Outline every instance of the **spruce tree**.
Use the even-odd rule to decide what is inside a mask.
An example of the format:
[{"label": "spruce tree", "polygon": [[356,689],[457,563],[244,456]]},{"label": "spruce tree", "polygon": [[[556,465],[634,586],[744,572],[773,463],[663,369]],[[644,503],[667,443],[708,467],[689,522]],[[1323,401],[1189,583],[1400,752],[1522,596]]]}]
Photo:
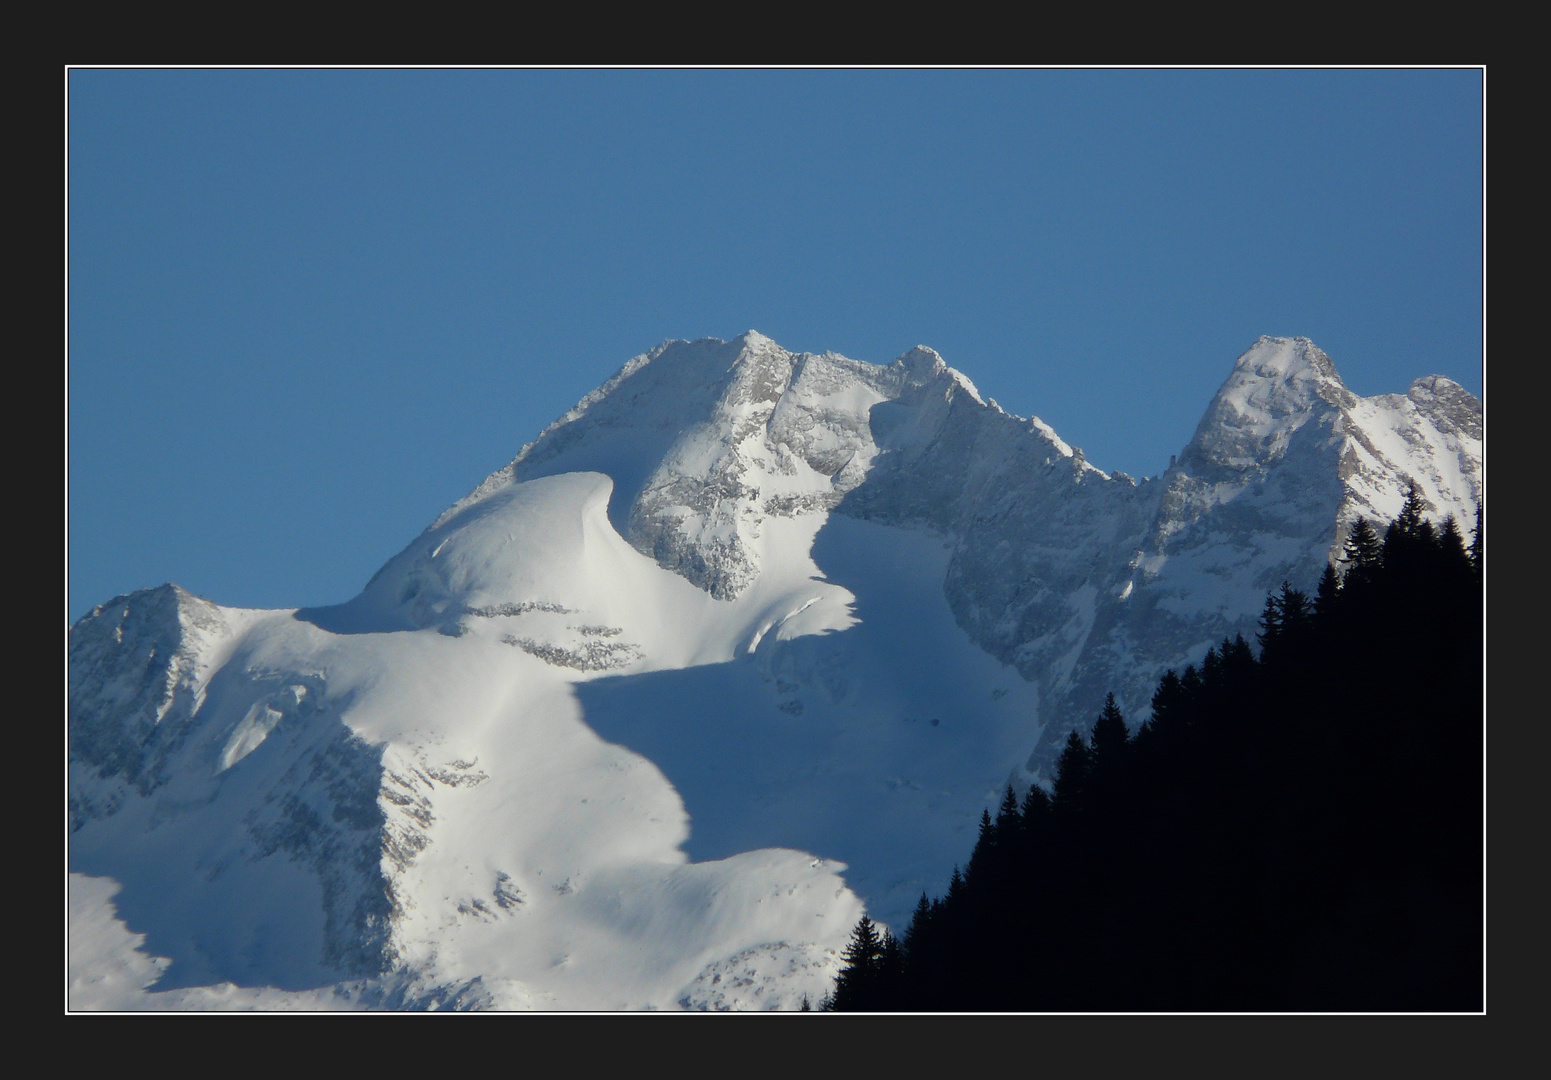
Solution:
[{"label": "spruce tree", "polygon": [[1391,528],[1398,527],[1403,535],[1414,536],[1420,532],[1425,521],[1424,515],[1425,503],[1416,481],[1410,480],[1408,490],[1400,512],[1392,524]]},{"label": "spruce tree", "polygon": [[995,861],[995,850],[996,846],[995,827],[988,810],[983,808],[977,839],[965,871],[965,882],[970,883],[983,883],[979,880],[986,876],[989,865]]},{"label": "spruce tree", "polygon": [[842,955],[843,965],[837,977],[832,997],[831,1011],[867,1011],[875,1008],[881,966],[882,942],[871,919],[864,912],[855,928],[850,942]]},{"label": "spruce tree", "polygon": [[1218,685],[1222,667],[1222,658],[1216,645],[1208,648],[1201,662],[1201,676],[1204,686],[1215,689]]},{"label": "spruce tree", "polygon": [[1022,822],[1017,799],[1010,782],[1005,789],[1004,796],[993,824],[993,833],[998,863],[1005,863],[1012,854],[1017,845],[1017,840],[1021,832]]},{"label": "spruce tree", "polygon": [[1383,542],[1383,558],[1385,563],[1405,572],[1413,571],[1427,558],[1427,550],[1435,542],[1435,532],[1424,516],[1424,502],[1417,484],[1412,480],[1400,512],[1386,531]]},{"label": "spruce tree", "polygon": [[923,891],[905,934],[904,949],[908,953],[918,950],[924,946],[925,938],[931,933],[929,928],[933,912],[933,907],[927,893]]},{"label": "spruce tree", "polygon": [[1382,561],[1383,545],[1374,529],[1367,519],[1360,516],[1353,525],[1343,546],[1342,560],[1347,566],[1348,573],[1354,569],[1367,570],[1375,567]]},{"label": "spruce tree", "polygon": [[1041,818],[1050,806],[1050,797],[1039,784],[1032,784],[1023,801],[1020,816],[1026,825],[1033,820]]},{"label": "spruce tree", "polygon": [[957,907],[962,900],[965,892],[964,878],[959,865],[955,864],[950,879],[949,885],[942,900],[943,909]]},{"label": "spruce tree", "polygon": [[1171,737],[1176,726],[1184,723],[1181,715],[1185,693],[1179,677],[1172,668],[1167,670],[1161,678],[1151,700],[1151,715],[1144,727],[1149,736],[1167,738]]},{"label": "spruce tree", "polygon": [[1334,610],[1340,589],[1340,579],[1333,565],[1327,561],[1317,589],[1314,608],[1316,615],[1327,616]]},{"label": "spruce tree", "polygon": [[1011,782],[1006,787],[1004,795],[996,820],[996,826],[999,832],[1009,832],[1016,827],[1019,814],[1018,803]]},{"label": "spruce tree", "polygon": [[1267,651],[1274,651],[1277,640],[1280,636],[1282,627],[1282,616],[1280,607],[1273,593],[1268,592],[1259,621],[1260,630],[1256,637],[1264,655]]},{"label": "spruce tree", "polygon": [[1091,740],[1093,761],[1101,768],[1112,767],[1124,752],[1128,737],[1126,724],[1112,692],[1107,695],[1104,707],[1092,730]]},{"label": "spruce tree", "polygon": [[1241,634],[1236,634],[1232,640],[1226,638],[1219,649],[1227,668],[1237,678],[1241,678],[1244,672],[1254,666],[1255,662],[1254,654]]},{"label": "spruce tree", "polygon": [[904,952],[900,943],[889,930],[885,930],[880,941],[874,976],[875,981],[874,1008],[888,1010],[898,1007],[905,970]]},{"label": "spruce tree", "polygon": [[1476,509],[1476,522],[1470,550],[1470,561],[1478,580],[1481,576],[1484,556],[1484,523],[1483,504],[1478,501]]},{"label": "spruce tree", "polygon": [[1306,626],[1310,613],[1308,598],[1306,594],[1292,587],[1289,582],[1284,581],[1275,602],[1278,613],[1281,633],[1288,636],[1295,636],[1302,633]]},{"label": "spruce tree", "polygon": [[1055,784],[1055,805],[1067,810],[1075,808],[1080,802],[1086,789],[1091,760],[1091,752],[1077,731],[1072,730],[1058,762],[1058,769]]},{"label": "spruce tree", "polygon": [[1438,537],[1444,564],[1452,576],[1458,577],[1461,570],[1469,572],[1473,567],[1470,553],[1467,549],[1457,521],[1451,513],[1445,520]]},{"label": "spruce tree", "polygon": [[1194,665],[1187,665],[1184,671],[1179,677],[1180,697],[1182,702],[1189,703],[1192,711],[1200,698],[1204,683],[1200,670]]},{"label": "spruce tree", "polygon": [[851,941],[842,957],[851,968],[864,972],[870,972],[880,952],[881,942],[875,925],[870,917],[863,913],[854,929]]}]

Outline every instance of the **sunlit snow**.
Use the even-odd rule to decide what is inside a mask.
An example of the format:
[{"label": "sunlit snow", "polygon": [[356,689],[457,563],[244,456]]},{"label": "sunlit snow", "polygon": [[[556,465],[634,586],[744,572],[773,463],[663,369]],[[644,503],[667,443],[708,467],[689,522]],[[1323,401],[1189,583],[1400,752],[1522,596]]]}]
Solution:
[{"label": "sunlit snow", "polygon": [[925,347],[883,368],[833,355],[793,354],[754,332],[734,341],[671,342],[630,362],[389,561],[354,600],[331,608],[262,612],[223,608],[169,585],[109,601],[71,630],[70,1006],[75,1009],[223,1008],[793,1009],[826,993],[861,911],[900,931],[921,892],[940,893],[1005,785],[1047,780],[1056,747],[1114,689],[1134,724],[1160,671],[1194,660],[1225,633],[1251,629],[1266,590],[1286,579],[1308,588],[1358,515],[1391,516],[1414,478],[1435,517],[1471,522],[1482,483],[1480,405],[1447,379],[1419,379],[1408,394],[1363,399],[1346,392],[1327,357],[1304,339],[1261,339],[1237,364],[1175,467],[1141,484],[1094,467],[1039,420],[1008,416]]}]

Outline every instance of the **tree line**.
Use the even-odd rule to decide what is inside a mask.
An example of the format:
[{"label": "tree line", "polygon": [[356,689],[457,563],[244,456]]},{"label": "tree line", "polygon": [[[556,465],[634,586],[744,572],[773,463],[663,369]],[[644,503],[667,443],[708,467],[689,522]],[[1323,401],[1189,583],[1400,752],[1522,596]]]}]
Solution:
[{"label": "tree line", "polygon": [[1255,648],[1240,635],[1211,648],[1201,663],[1161,677],[1147,719],[1132,733],[1111,694],[1087,736],[1072,732],[1060,757],[1052,791],[1035,785],[1020,800],[1009,786],[996,814],[983,812],[977,843],[942,897],[922,897],[902,938],[880,931],[865,915],[855,929],[833,992],[820,1006],[835,1011],[1478,1011],[1483,1003],[1483,529],[1480,509],[1470,546],[1452,518],[1435,529],[1414,486],[1399,515],[1382,533],[1360,519],[1312,597],[1286,584],[1266,598]]}]

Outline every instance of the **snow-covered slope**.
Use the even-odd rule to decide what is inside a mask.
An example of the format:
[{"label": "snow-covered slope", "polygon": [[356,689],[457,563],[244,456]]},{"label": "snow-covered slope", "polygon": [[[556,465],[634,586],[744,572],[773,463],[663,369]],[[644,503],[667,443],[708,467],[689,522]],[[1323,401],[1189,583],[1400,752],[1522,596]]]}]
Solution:
[{"label": "snow-covered slope", "polygon": [[1225,633],[1251,630],[1266,590],[1286,579],[1307,587],[1357,515],[1391,516],[1414,478],[1436,514],[1470,520],[1481,486],[1481,405],[1446,378],[1419,379],[1408,395],[1360,399],[1345,390],[1328,358],[1304,339],[1261,339],[1237,364],[1176,465],[1142,483],[1097,469],[1039,420],[1009,416],[925,347],[880,367],[832,355],[791,354],[753,331],[733,341],[669,342],[631,361],[385,565],[355,600],[326,610],[251,611],[223,608],[169,585],[109,601],[70,630],[71,1002],[85,1008],[788,1008],[823,995],[860,911],[900,928],[922,890],[940,891],[1003,785],[1047,774],[1056,745],[1113,689],[1136,720],[1160,671],[1194,660]]}]

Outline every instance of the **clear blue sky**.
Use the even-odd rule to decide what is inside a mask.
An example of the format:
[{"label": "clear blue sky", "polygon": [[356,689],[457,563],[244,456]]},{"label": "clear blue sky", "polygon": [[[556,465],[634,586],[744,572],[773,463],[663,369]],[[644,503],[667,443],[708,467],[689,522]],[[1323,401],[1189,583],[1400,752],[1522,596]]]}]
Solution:
[{"label": "clear blue sky", "polygon": [[1403,392],[1418,375],[1444,373],[1480,396],[1483,382],[1483,74],[1474,71],[72,71],[69,76],[68,619],[117,594],[170,580],[228,606],[285,607],[342,601],[437,515],[628,359],[668,338],[729,337],[754,327],[792,350],[834,351],[879,364],[928,343],[1010,412],[1040,416],[1100,468],[1155,475],[1184,444],[1235,358],[1261,334],[1311,336],[1357,393]]}]

